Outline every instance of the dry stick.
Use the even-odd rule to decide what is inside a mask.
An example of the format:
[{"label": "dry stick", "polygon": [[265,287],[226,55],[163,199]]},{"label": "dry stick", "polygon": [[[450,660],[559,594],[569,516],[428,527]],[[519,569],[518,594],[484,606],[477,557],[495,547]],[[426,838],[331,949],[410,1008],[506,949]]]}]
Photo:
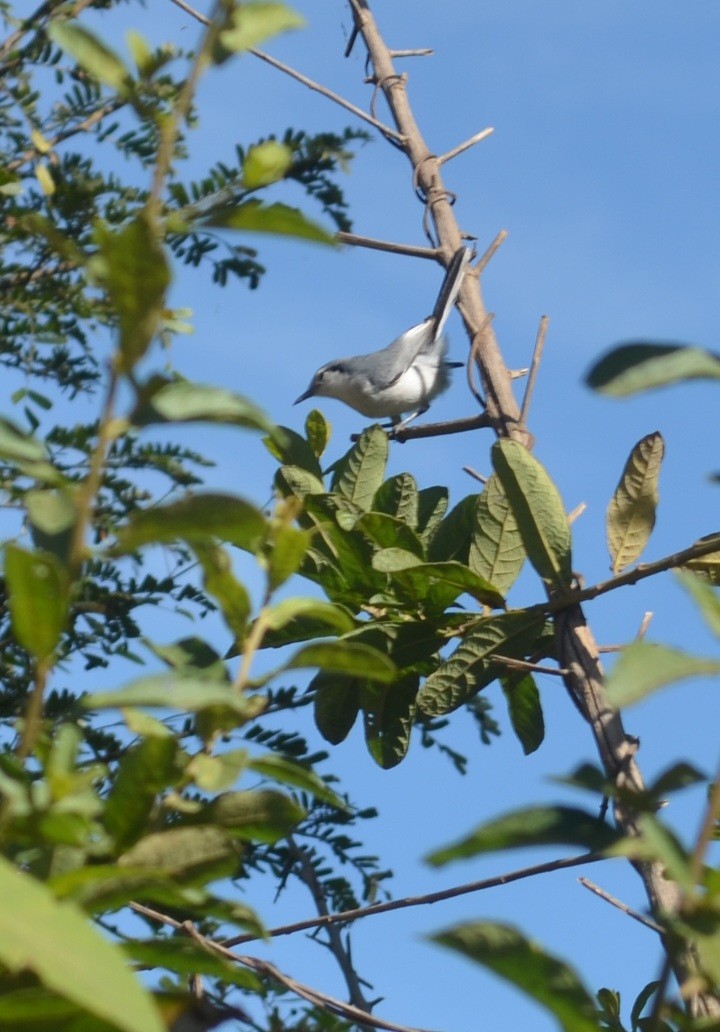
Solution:
[{"label": "dry stick", "polygon": [[535,385],[545,343],[549,321],[548,317],[543,315],[540,320],[529,373],[521,407],[520,420],[524,427],[527,423],[527,416]]},{"label": "dry stick", "polygon": [[659,933],[663,931],[662,927],[654,921],[633,909],[626,904],[611,895],[588,879],[582,876],[577,879],[583,886],[604,900],[653,931]]},{"label": "dry stick", "polygon": [[[386,137],[399,143],[403,142],[401,135],[388,126],[369,115],[363,110],[344,98],[268,54],[255,48],[250,48],[248,52],[298,81],[312,90],[321,94],[377,129]],[[210,20],[184,0],[170,0],[178,7],[205,25],[210,25]]]},{"label": "dry stick", "polygon": [[475,267],[475,271],[479,276],[483,272],[494,255],[507,238],[509,233],[505,230],[500,230],[496,236],[478,261]]},{"label": "dry stick", "polygon": [[335,236],[341,243],[416,257],[437,260],[441,257],[441,253],[438,249],[415,245],[409,245],[385,241],[340,231]]},{"label": "dry stick", "polygon": [[487,127],[459,145],[437,158],[438,166],[446,163],[478,143],[492,135],[495,131],[493,127]]},{"label": "dry stick", "polygon": [[559,676],[566,676],[567,671],[556,667],[548,667],[494,653],[490,657],[494,661],[499,662],[511,668]]},{"label": "dry stick", "polygon": [[394,58],[402,58],[420,56],[434,56],[434,50],[430,48],[420,48],[418,49],[412,49],[392,50],[390,55]]},{"label": "dry stick", "polygon": [[646,634],[654,614],[650,610],[644,614],[644,615],[636,635],[636,640],[643,640]]},{"label": "dry stick", "polygon": [[[410,440],[461,433],[476,429],[492,426],[492,422],[486,412],[478,415],[459,419],[415,426],[410,426],[398,431],[390,431],[390,437],[401,443]],[[353,439],[357,439],[357,435],[353,435]]]},{"label": "dry stick", "polygon": [[[604,686],[604,675],[595,642],[579,604],[582,592],[573,593],[573,599],[550,600],[550,608],[557,610],[554,617],[558,665],[567,672],[563,680],[570,695],[589,724],[604,767],[619,787],[640,793],[645,786],[634,756],[636,747],[625,732],[620,714],[608,707]],[[432,218],[438,241],[449,261],[462,239],[436,160],[422,137],[409,104],[405,81],[396,73],[387,47],[365,0],[348,0],[356,25],[365,42],[376,82],[381,85],[395,123],[405,140],[404,149],[413,167],[414,176],[426,202],[426,210]],[[528,445],[530,437],[521,425],[519,411],[511,390],[507,370],[491,326],[477,352],[490,421],[498,436],[514,438]],[[666,879],[661,863],[633,862],[642,879],[653,913],[677,913],[681,900],[678,886]],[[460,297],[464,319],[472,341],[486,314],[475,278],[465,277]],[[680,985],[697,975],[698,967],[694,953],[663,936],[663,944]],[[615,819],[624,834],[635,838],[640,834],[636,815],[622,800],[615,804]],[[697,1015],[720,1015],[720,1001],[709,994],[696,992],[689,1005]],[[622,791],[618,800],[629,798]]]},{"label": "dry stick", "polygon": [[[350,922],[359,919],[417,906],[430,905],[460,896],[498,887],[538,875],[562,870],[607,859],[599,854],[589,853],[560,859],[504,873],[500,875],[428,894],[403,898],[316,918],[312,918],[271,929],[265,933],[271,938],[316,928],[322,928],[333,924]],[[240,945],[257,940],[259,936],[246,934],[222,941],[224,946]],[[132,904],[136,909],[139,905]]]},{"label": "dry stick", "polygon": [[587,509],[587,504],[583,502],[577,505],[567,516],[567,521],[570,525],[576,521]]}]

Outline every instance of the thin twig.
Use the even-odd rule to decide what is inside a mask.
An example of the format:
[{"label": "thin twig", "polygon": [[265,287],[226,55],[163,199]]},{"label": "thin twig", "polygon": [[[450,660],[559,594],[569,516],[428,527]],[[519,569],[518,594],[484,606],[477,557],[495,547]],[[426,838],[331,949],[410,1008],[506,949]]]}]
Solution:
[{"label": "thin twig", "polygon": [[577,879],[583,886],[640,923],[657,933],[662,934],[663,930],[661,926],[651,919],[643,915],[626,904],[611,895],[588,879],[582,876]]},{"label": "thin twig", "polygon": [[480,473],[471,467],[469,466],[462,467],[463,471],[472,477],[483,485],[487,484],[488,477]]},{"label": "thin twig", "polygon": [[587,509],[587,505],[584,501],[577,506],[568,514],[567,519],[568,524],[572,525]]},{"label": "thin twig", "polygon": [[490,418],[485,412],[474,416],[436,423],[411,426],[398,431],[390,431],[389,435],[391,439],[401,442],[409,440],[460,433],[491,426],[492,422]]},{"label": "thin twig", "polygon": [[644,615],[636,635],[636,640],[643,640],[646,634],[654,614],[652,611],[647,611]]},{"label": "thin twig", "polygon": [[474,270],[479,276],[483,272],[494,255],[508,237],[508,232],[504,229],[499,232],[478,261],[475,266]]},{"label": "thin twig", "polygon": [[438,164],[441,165],[451,160],[493,134],[495,130],[493,127],[487,127],[459,145],[437,158]]},{"label": "thin twig", "polygon": [[[328,88],[318,83],[263,51],[251,47],[248,52],[298,81],[310,89],[316,91],[352,113],[357,117],[373,126],[385,136],[397,142],[402,143],[403,139],[402,135]],[[205,25],[209,25],[211,21],[184,0],[171,0],[172,3]]]},{"label": "thin twig", "polygon": [[[268,930],[266,934],[272,938],[338,923],[344,923],[397,910],[432,904],[460,896],[498,887],[531,877],[599,861],[606,858],[594,853],[588,853],[573,857],[560,859],[508,872],[504,874],[424,895],[408,897],[332,914],[325,917],[312,918]],[[254,941],[258,936],[247,934],[223,940],[223,946],[232,946]]]},{"label": "thin twig", "polygon": [[532,397],[545,343],[549,321],[548,317],[543,315],[540,320],[529,373],[521,406],[520,417],[520,421],[523,426],[526,426],[528,413]]},{"label": "thin twig", "polygon": [[419,48],[417,49],[413,49],[391,50],[390,53],[392,58],[400,58],[420,56],[430,56],[434,55],[434,50],[431,48]]},{"label": "thin twig", "polygon": [[508,371],[511,380],[522,378],[526,376],[529,371],[529,367],[524,367],[522,368]]},{"label": "thin twig", "polygon": [[491,659],[512,668],[553,675],[562,677],[567,675],[567,671],[556,667],[548,667],[517,659],[493,653]]},{"label": "thin twig", "polygon": [[439,249],[426,247],[418,245],[413,245],[390,242],[346,232],[338,232],[335,237],[342,243],[350,245],[416,257],[436,260],[440,258],[442,253]]}]

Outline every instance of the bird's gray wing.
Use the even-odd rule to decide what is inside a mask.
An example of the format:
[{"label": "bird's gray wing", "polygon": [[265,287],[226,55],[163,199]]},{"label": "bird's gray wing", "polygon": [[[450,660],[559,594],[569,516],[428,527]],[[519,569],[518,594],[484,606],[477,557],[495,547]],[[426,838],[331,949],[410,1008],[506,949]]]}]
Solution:
[{"label": "bird's gray wing", "polygon": [[434,322],[430,318],[406,331],[383,349],[365,357],[370,360],[366,370],[368,377],[378,389],[392,386],[412,365],[421,351],[434,342]]}]

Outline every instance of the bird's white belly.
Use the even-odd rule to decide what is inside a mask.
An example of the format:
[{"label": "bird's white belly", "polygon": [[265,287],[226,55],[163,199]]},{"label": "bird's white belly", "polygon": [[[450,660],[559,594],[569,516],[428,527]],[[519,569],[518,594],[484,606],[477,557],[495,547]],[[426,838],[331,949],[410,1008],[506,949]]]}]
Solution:
[{"label": "bird's white belly", "polygon": [[403,373],[397,381],[387,388],[377,389],[372,391],[361,389],[348,392],[343,400],[365,416],[372,417],[391,417],[427,406],[434,396],[443,386],[442,367],[434,364],[416,363]]}]

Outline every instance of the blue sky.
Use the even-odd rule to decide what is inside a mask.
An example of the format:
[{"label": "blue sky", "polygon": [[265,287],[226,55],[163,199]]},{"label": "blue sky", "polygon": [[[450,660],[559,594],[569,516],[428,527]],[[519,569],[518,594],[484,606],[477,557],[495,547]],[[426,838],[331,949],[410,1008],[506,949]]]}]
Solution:
[{"label": "blue sky", "polygon": [[[484,295],[509,366],[528,365],[539,317],[552,320],[530,420],[538,456],[555,478],[569,510],[584,501],[589,507],[574,527],[574,565],[588,584],[608,576],[603,514],[629,451],[642,435],[660,429],[667,443],[658,525],[644,558],[658,558],[717,528],[719,494],[706,475],[718,466],[718,391],[700,384],[617,403],[589,394],[581,380],[592,359],[615,342],[633,337],[686,341],[716,348],[720,237],[717,56],[720,42],[720,10],[713,1],[609,3],[397,0],[374,5],[375,16],[393,48],[433,46],[436,55],[402,62],[417,120],[432,150],[440,154],[490,124],[496,134],[445,167],[445,184],[457,194],[457,218],[482,252],[501,228],[510,234],[483,277]],[[198,275],[178,272],[172,301],[193,310],[194,335],[177,341],[169,359],[185,376],[234,388],[259,403],[278,422],[299,429],[310,406],[291,406],[317,367],[332,358],[377,349],[430,312],[442,273],[433,263],[358,249],[333,250],[256,238],[268,275],[255,293],[233,284],[221,292]],[[532,880],[434,907],[374,918],[353,930],[356,966],[384,997],[377,1014],[406,1024],[455,1032],[475,1026],[479,1011],[488,1027],[553,1029],[549,1018],[494,978],[424,941],[433,931],[472,917],[510,921],[577,966],[589,988],[621,989],[627,1007],[661,962],[651,934],[577,886],[581,872],[641,910],[645,908],[640,881],[619,862]],[[509,729],[498,689],[489,689],[504,736],[487,749],[461,715],[452,723],[451,742],[471,757],[469,774],[461,779],[437,752],[415,749],[396,771],[380,771],[366,754],[358,728],[329,761],[358,804],[378,806],[381,817],[365,829],[367,846],[395,871],[393,894],[413,896],[555,856],[540,849],[429,871],[421,856],[493,816],[521,805],[557,800],[582,804],[582,798],[547,780],[595,757],[591,739],[557,679],[540,677],[548,737],[538,753],[526,759]],[[199,93],[201,125],[191,140],[194,167],[234,155],[234,146],[291,126],[315,132],[353,125],[351,115],[249,56],[210,74]],[[627,729],[641,737],[640,765],[648,777],[682,756],[710,772],[716,764],[717,720],[707,719],[716,686],[699,680],[659,694],[627,714]],[[343,183],[356,233],[425,244],[408,162],[378,138],[361,147]],[[649,638],[700,652],[718,651],[679,587],[667,575],[588,605],[587,615],[602,644],[632,639],[646,609],[655,611]],[[269,51],[365,108],[370,100],[361,45],[343,59],[349,21],[345,5],[299,0],[308,28],[268,44]],[[390,471],[410,470],[422,486],[447,482],[455,501],[476,488],[461,467],[489,472],[490,434],[485,432],[392,446]],[[274,466],[257,439],[234,432],[199,430],[188,438],[219,460],[209,482],[266,502]],[[343,986],[323,951],[296,936],[260,951],[300,979],[342,996]],[[192,47],[199,26],[168,1],[154,0],[145,11],[132,5],[112,17],[150,36]],[[330,400],[321,406],[334,427],[329,462],[344,450],[363,417]],[[295,891],[279,905],[253,898],[269,925],[312,914],[312,902]],[[701,790],[675,797],[667,813],[685,836],[700,825]],[[430,412],[438,420],[476,411],[462,375]],[[463,360],[468,346],[456,314],[449,325],[452,359]],[[518,605],[540,599],[539,586],[525,576],[512,600]],[[277,194],[313,213],[311,204],[280,190]]]}]

